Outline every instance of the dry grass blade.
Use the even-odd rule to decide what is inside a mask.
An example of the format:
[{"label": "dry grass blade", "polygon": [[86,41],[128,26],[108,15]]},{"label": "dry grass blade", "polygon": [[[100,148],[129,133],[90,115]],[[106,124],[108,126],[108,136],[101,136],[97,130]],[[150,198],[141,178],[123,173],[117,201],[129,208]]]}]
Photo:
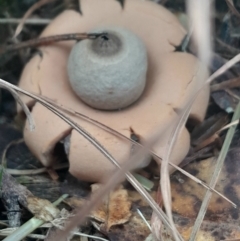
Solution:
[{"label": "dry grass blade", "polygon": [[226,125],[216,133],[218,134],[224,130],[225,130],[231,127],[231,126],[238,125],[239,124],[239,120],[235,120],[237,121],[234,121]]},{"label": "dry grass blade", "polygon": [[[170,138],[169,139],[168,148],[166,154],[165,160],[167,160],[170,155],[172,148],[174,144],[174,141],[178,135],[178,134],[181,130],[182,127],[185,123],[189,114],[192,105],[194,101],[197,97],[201,90],[214,79],[223,74],[226,70],[230,68],[236,63],[240,60],[240,54],[230,60],[219,69],[207,79],[203,86],[198,89],[195,94],[194,94],[182,113],[181,114],[178,123],[174,129]],[[169,182],[169,178],[166,173],[162,172],[162,170],[161,169],[161,174],[165,175],[164,178],[166,178],[166,182],[164,179],[163,185],[167,185],[163,188],[171,186],[167,183]],[[170,207],[171,203],[171,199],[169,204],[168,202],[167,204],[168,208],[168,212],[171,212]],[[166,205],[166,201],[170,200],[168,195],[164,200],[164,204]],[[163,167],[166,168],[166,166]],[[166,194],[169,195],[169,193]]]},{"label": "dry grass blade", "polygon": [[[40,97],[43,99],[50,102],[51,104],[67,113],[77,116],[91,123],[92,123],[102,129],[127,141],[131,142],[133,145],[142,147],[144,146],[140,143],[135,141],[127,137],[113,129],[81,113],[75,111],[70,108],[68,108],[44,97]],[[189,173],[183,170],[183,169],[171,162],[167,163],[173,167],[177,170],[197,183],[201,185],[205,188],[214,192],[218,195],[224,199],[236,208],[236,204],[224,196],[224,195],[213,189],[207,184],[202,181]],[[158,160],[159,164],[161,164],[161,157],[159,157],[156,153],[149,149],[148,151]]]},{"label": "dry grass blade", "polygon": [[229,94],[231,96],[238,101],[240,100],[240,97],[234,93],[234,92],[229,89],[226,89],[225,92]]},{"label": "dry grass blade", "polygon": [[233,14],[239,18],[240,18],[240,14],[237,9],[236,9],[234,5],[233,0],[226,0],[226,2],[230,10]]},{"label": "dry grass blade", "polygon": [[[142,156],[146,154],[146,150],[142,148],[139,148],[137,152],[131,157],[129,161],[122,166],[122,168],[117,170],[97,192],[92,195],[90,201],[86,202],[83,208],[79,210],[66,226],[64,232],[60,231],[54,233],[49,237],[48,241],[53,240],[65,241],[67,238],[70,231],[74,229],[77,225],[79,225],[84,221],[85,217],[89,212],[91,210],[99,205],[100,205],[102,197],[106,195],[113,188],[113,184],[119,183],[122,179],[125,174],[134,162],[138,161]],[[165,219],[161,218],[161,219],[166,226],[173,232],[171,233],[176,233],[178,239],[183,241],[182,237],[180,235],[177,230],[173,230]],[[159,210],[162,214],[162,210],[158,207],[157,203],[156,206],[152,207],[154,211],[158,216],[159,219]]]},{"label": "dry grass blade", "polygon": [[150,225],[142,213],[138,208],[137,211],[140,217],[142,218],[146,225],[149,229],[151,232],[152,230],[152,229]]},{"label": "dry grass blade", "polygon": [[[122,180],[124,174],[123,173],[122,168],[116,160],[109,154],[105,148],[92,137],[83,129],[64,115],[55,107],[51,104],[45,100],[36,95],[32,94],[1,79],[0,80],[0,84],[7,87],[11,88],[36,100],[54,113],[76,130],[88,140],[92,144],[107,158],[118,167],[120,171],[116,175]],[[126,176],[128,180],[149,204],[166,226],[171,230],[171,228],[165,214],[153,199],[139,183],[133,176],[133,175],[126,171]],[[137,152],[131,159],[134,164],[140,160],[141,160],[139,153]],[[114,179],[108,185],[108,190],[111,190],[117,183],[118,178]],[[95,202],[89,204],[89,208],[97,204],[102,199],[98,198]],[[84,210],[84,214],[80,214],[83,215],[86,213],[90,212],[91,209],[86,209],[85,206]],[[70,229],[80,224],[76,222],[77,223],[72,223]],[[140,153],[141,154],[145,153],[147,151],[146,148],[140,148],[143,153]],[[125,169],[128,170],[130,163],[125,163]],[[102,190],[102,195],[98,194],[101,196],[105,194],[104,190]],[[138,159],[136,159],[136,154],[137,154]],[[155,138],[152,140],[156,140],[156,136]],[[81,219],[82,221],[85,216]]]},{"label": "dry grass blade", "polygon": [[[215,169],[212,178],[210,182],[210,187],[214,188],[217,182],[219,176],[222,169],[223,164],[228,151],[233,137],[235,132],[236,126],[237,125],[233,125],[228,131],[223,146],[219,155]],[[193,228],[191,234],[189,241],[193,241],[195,240],[206,212],[212,193],[211,191],[207,191],[204,198],[199,212]],[[239,119],[240,117],[240,101],[233,116],[232,121],[233,122]]]},{"label": "dry grass blade", "polygon": [[17,92],[13,89],[12,88],[5,85],[2,85],[0,82],[0,88],[4,88],[8,90],[13,96],[18,103],[19,103],[23,110],[28,120],[30,126],[30,130],[33,131],[35,128],[35,124],[30,111],[27,106],[21,99]]},{"label": "dry grass blade", "polygon": [[[198,56],[202,62],[208,66],[210,62],[211,56],[211,44],[210,31],[211,33],[210,16],[211,10],[210,6],[211,2],[209,0],[195,1],[190,0],[187,2],[188,6],[188,10],[191,22],[191,25],[193,30],[192,34],[196,44]],[[170,184],[170,180],[168,168],[169,158],[176,140],[178,136],[185,124],[189,115],[193,101],[191,100],[196,97],[194,97],[195,93],[192,93],[192,97],[189,102],[185,107],[182,115],[179,119],[175,124],[176,128],[174,128],[169,138],[165,148],[165,152],[162,160],[161,169],[161,177],[160,182],[164,206],[172,228],[175,226],[172,215],[172,202]],[[205,71],[203,67],[198,70],[200,74],[197,80],[198,84],[196,91],[198,88],[202,89],[205,80],[200,77],[205,75]],[[178,240],[175,234],[174,239]]]},{"label": "dry grass blade", "polygon": [[139,163],[143,156],[149,154],[148,149],[152,147],[162,133],[158,131],[150,136],[152,137],[147,139],[143,148],[137,148],[135,153],[131,157],[130,159],[125,159],[123,165],[111,176],[103,187],[98,190],[87,204],[83,208],[78,211],[76,215],[66,227],[64,233],[60,232],[52,236],[50,240],[60,239],[61,241],[66,240],[68,233],[78,225],[79,225],[84,221],[84,217],[89,213],[89,211],[98,206],[101,202],[101,198],[106,195],[110,191],[111,191],[114,186],[121,181],[124,175],[128,178],[127,179],[142,196],[149,204],[157,216],[175,237],[179,240],[183,241],[183,239],[179,233],[175,226],[170,226],[168,219],[165,214],[155,201],[152,202],[151,196],[139,185],[137,181],[133,176],[133,175],[128,172],[134,164]]},{"label": "dry grass blade", "polygon": [[[7,172],[12,175],[35,175],[39,174],[46,173],[48,172],[48,168],[44,167],[42,168],[32,169],[28,169],[24,170],[24,169],[19,170],[7,168],[6,169]],[[68,168],[70,166],[66,163],[62,163],[64,164],[59,164],[55,166],[52,167],[53,170],[59,170]]]},{"label": "dry grass blade", "polygon": [[[222,74],[227,70],[233,66],[235,64],[240,61],[240,54],[238,54],[238,55],[231,59],[208,78],[202,87],[201,87],[196,91],[195,95],[193,95],[191,99],[187,105],[184,109],[179,118],[178,123],[172,132],[172,133],[169,139],[168,148],[166,154],[165,160],[168,160],[168,158],[170,155],[172,148],[174,144],[174,141],[178,135],[179,131],[180,133],[181,128],[185,123],[189,114],[191,107],[201,90],[205,87],[204,86],[208,84],[213,80]],[[163,175],[165,175],[164,178],[167,178],[166,184],[164,179],[163,185],[167,185],[165,186],[168,187],[169,187],[168,180],[169,182],[169,176],[163,171]],[[171,203],[171,199],[169,204],[168,202],[167,204],[169,212],[171,210],[169,210]],[[165,202],[169,200],[168,196],[164,201],[166,201]],[[163,167],[166,168],[166,166]],[[169,195],[169,194],[170,193],[166,194]]]},{"label": "dry grass blade", "polygon": [[21,143],[25,140],[22,139],[18,139],[20,140],[15,140],[9,143],[5,148],[2,154],[1,161],[0,163],[3,167],[4,168],[6,169],[7,167],[7,162],[6,155],[10,147],[13,145]]},{"label": "dry grass blade", "polygon": [[222,90],[224,90],[228,88],[233,88],[240,87],[240,78],[238,77],[233,79],[232,79],[216,84],[215,84],[211,86],[211,90],[212,92]]},{"label": "dry grass blade", "polygon": [[213,11],[211,7],[212,1],[206,0],[198,1],[194,1],[188,0],[187,3],[188,13],[191,25],[192,25],[193,31],[192,36],[197,49],[197,54],[200,60],[208,67],[211,59],[212,48],[211,39],[211,12]]},{"label": "dry grass blade", "polygon": [[41,0],[37,2],[29,8],[27,12],[26,12],[21,20],[21,21],[17,27],[15,32],[13,38],[15,38],[19,35],[22,30],[26,19],[35,11],[39,8],[51,2],[56,1],[54,0]]},{"label": "dry grass blade", "polygon": [[[238,62],[240,61],[240,54],[237,55],[231,59],[220,68],[211,75],[207,80],[205,84],[210,84],[213,80],[221,75],[234,65]],[[198,93],[202,90],[200,89],[197,93]]]}]

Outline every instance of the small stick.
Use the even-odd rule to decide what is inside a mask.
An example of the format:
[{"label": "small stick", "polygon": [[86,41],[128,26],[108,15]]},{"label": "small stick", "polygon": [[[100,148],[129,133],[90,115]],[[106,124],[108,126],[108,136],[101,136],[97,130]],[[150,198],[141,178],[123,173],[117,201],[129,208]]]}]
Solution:
[{"label": "small stick", "polygon": [[15,51],[26,48],[33,47],[38,47],[40,46],[52,44],[56,42],[65,41],[74,40],[78,41],[86,39],[95,39],[101,36],[107,35],[106,31],[105,33],[78,33],[66,34],[50,36],[34,39],[33,39],[23,42],[17,44],[11,45],[4,47],[0,48],[0,54],[7,53],[5,52]]},{"label": "small stick", "polygon": [[240,87],[240,78],[238,77],[236,78],[230,79],[226,81],[216,84],[212,85],[211,88],[211,92],[220,91],[218,90],[223,90],[227,89],[232,88]]}]

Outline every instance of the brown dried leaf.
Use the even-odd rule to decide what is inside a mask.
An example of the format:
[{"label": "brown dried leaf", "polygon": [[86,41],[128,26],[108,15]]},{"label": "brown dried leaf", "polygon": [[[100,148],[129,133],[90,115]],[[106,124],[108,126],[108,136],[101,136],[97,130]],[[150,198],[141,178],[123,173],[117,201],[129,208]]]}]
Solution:
[{"label": "brown dried leaf", "polygon": [[[109,194],[107,197],[105,197],[101,206],[95,210],[91,212],[90,217],[100,222],[102,222],[105,230],[108,231],[112,226],[122,224],[128,222],[132,214],[130,210],[131,206],[131,201],[129,201],[128,193],[127,190],[120,186]],[[84,203],[84,200],[80,198],[73,197],[71,198],[70,198],[66,201],[71,207],[76,208],[82,207]],[[96,184],[92,185],[92,192],[94,192],[99,188],[99,184]]]},{"label": "brown dried leaf", "polygon": [[[130,241],[135,241],[144,240],[148,237],[151,232],[146,224],[140,215],[138,214],[137,209],[139,209],[146,220],[150,223],[151,216],[152,214],[152,210],[149,206],[148,204],[141,196],[137,191],[133,190],[132,191],[128,190],[129,199],[132,204],[132,215],[128,222],[120,226],[114,226],[109,230],[108,234],[109,240],[114,241],[123,241],[121,240]],[[154,192],[151,192],[151,196],[155,199],[156,199],[156,192],[152,191]]]},{"label": "brown dried leaf", "polygon": [[[128,194],[127,190],[123,189],[122,185],[110,193],[108,197],[106,197],[102,205],[96,210],[92,212],[92,217],[97,220],[103,222],[106,230],[109,231],[109,230],[112,226],[126,223],[128,221],[132,214],[130,210],[131,206],[131,202],[129,201]],[[93,188],[93,192],[99,188],[94,183]]]}]

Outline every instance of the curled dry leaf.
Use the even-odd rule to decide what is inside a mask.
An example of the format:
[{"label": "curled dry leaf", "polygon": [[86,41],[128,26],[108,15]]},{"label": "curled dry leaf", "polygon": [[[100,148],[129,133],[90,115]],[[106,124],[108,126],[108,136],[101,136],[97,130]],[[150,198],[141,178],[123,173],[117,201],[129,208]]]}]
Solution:
[{"label": "curled dry leaf", "polygon": [[[103,202],[101,206],[95,210],[91,212],[90,217],[102,223],[102,228],[108,232],[111,227],[115,225],[123,224],[129,221],[130,218],[132,214],[130,210],[131,208],[131,202],[129,201],[128,194],[127,190],[121,186],[114,190],[115,191],[110,192],[108,196],[104,198]],[[66,201],[71,207],[81,207],[83,203],[83,199],[73,198],[71,198]],[[98,189],[98,185],[96,184],[92,186],[92,188],[93,192]]]},{"label": "curled dry leaf", "polygon": [[121,187],[119,187],[119,188],[109,193],[109,196],[105,198],[105,200],[103,204],[99,209],[94,212],[94,218],[98,219],[98,218],[103,220],[107,231],[114,225],[123,224],[127,222],[131,216],[132,215],[130,210],[131,206],[131,202],[129,200],[127,190],[126,190]]}]

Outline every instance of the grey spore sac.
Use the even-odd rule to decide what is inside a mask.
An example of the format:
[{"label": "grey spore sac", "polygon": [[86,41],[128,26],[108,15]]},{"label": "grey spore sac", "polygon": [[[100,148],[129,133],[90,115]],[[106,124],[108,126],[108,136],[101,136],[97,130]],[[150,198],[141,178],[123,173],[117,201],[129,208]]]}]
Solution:
[{"label": "grey spore sac", "polygon": [[146,76],[148,64],[147,61],[147,53],[145,45],[139,37],[129,30],[119,27],[104,27],[92,30],[94,32],[105,32],[95,39],[79,41],[72,49],[68,61],[68,72],[69,80],[73,90],[80,99],[88,105],[94,108],[104,110],[116,110],[127,107],[139,99],[144,90],[146,83]]}]

